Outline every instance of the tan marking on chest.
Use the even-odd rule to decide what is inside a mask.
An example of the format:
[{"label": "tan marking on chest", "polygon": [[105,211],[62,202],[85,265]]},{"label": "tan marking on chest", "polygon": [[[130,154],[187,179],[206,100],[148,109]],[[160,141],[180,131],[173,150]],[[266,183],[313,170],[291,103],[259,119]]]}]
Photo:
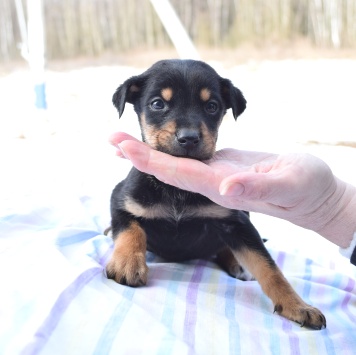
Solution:
[{"label": "tan marking on chest", "polygon": [[124,204],[126,211],[137,217],[145,218],[148,219],[167,218],[167,212],[163,207],[162,205],[158,205],[158,204],[150,206],[151,207],[145,207],[138,203],[134,200],[130,198],[127,198]]},{"label": "tan marking on chest", "polygon": [[199,218],[207,218],[220,219],[228,217],[231,213],[231,210],[225,208],[214,204],[194,207],[188,206],[185,208],[178,209],[173,206],[165,205],[161,204],[157,204],[147,207],[143,206],[139,203],[128,197],[125,201],[125,209],[130,213],[137,217],[149,219],[172,219],[178,221],[182,219]]}]

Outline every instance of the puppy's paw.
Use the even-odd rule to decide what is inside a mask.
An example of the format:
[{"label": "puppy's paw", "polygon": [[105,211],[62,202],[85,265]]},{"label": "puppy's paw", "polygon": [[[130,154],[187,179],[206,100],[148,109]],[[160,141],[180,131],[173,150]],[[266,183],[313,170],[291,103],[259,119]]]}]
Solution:
[{"label": "puppy's paw", "polygon": [[239,261],[237,260],[232,252],[232,250],[228,248],[226,248],[222,250],[216,255],[216,262],[231,276],[237,279],[239,279],[243,281],[248,281],[255,280],[251,273],[240,265]]},{"label": "puppy's paw", "polygon": [[134,287],[146,285],[147,281],[148,273],[148,268],[146,264],[145,255],[141,253],[127,255],[115,253],[106,268],[107,277],[114,280],[118,283]]},{"label": "puppy's paw", "polygon": [[230,265],[228,272],[229,274],[237,279],[244,281],[251,281],[255,280],[255,279],[251,273],[247,270],[243,268],[240,264],[237,263],[233,265]]},{"label": "puppy's paw", "polygon": [[287,304],[276,304],[274,310],[274,311],[283,316],[289,319],[298,323],[303,327],[306,327],[318,330],[321,330],[322,328],[326,328],[326,319],[320,310],[307,304],[303,303],[292,304],[285,303]]}]

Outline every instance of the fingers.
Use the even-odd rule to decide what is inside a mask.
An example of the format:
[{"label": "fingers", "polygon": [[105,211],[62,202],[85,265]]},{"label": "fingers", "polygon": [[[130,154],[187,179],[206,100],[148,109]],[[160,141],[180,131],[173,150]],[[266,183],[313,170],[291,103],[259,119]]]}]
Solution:
[{"label": "fingers", "polygon": [[125,140],[119,144],[119,147],[127,159],[129,159],[137,169],[145,173],[156,176],[166,176],[169,181],[175,174],[178,165],[177,158],[172,157],[164,153],[154,150],[144,143],[134,140]]},{"label": "fingers", "polygon": [[[131,161],[136,168],[141,171],[148,173],[147,166],[150,154],[150,148],[146,144],[135,139],[132,140],[124,140],[120,141],[116,146],[123,156]],[[122,138],[121,137],[116,138]]]},{"label": "fingers", "polygon": [[129,134],[122,132],[114,132],[109,138],[109,143],[116,147],[122,142],[126,140],[141,142]]},{"label": "fingers", "polygon": [[[168,184],[173,185],[182,189],[197,192],[207,192],[202,190],[203,185],[202,182],[207,180],[207,178],[213,176],[210,168],[205,164],[196,160],[174,157],[169,155],[152,149],[146,144],[123,132],[116,132],[109,137],[109,142],[118,149],[117,155],[129,159],[137,169],[148,174],[156,176],[160,180]],[[219,184],[215,184],[216,191]]]},{"label": "fingers", "polygon": [[214,161],[218,161],[225,160],[233,162],[241,168],[245,166],[251,169],[255,164],[262,165],[260,166],[268,165],[270,166],[277,158],[276,154],[262,152],[250,151],[239,150],[230,148],[226,148],[216,152],[213,157],[208,163],[213,163]]},{"label": "fingers", "polygon": [[[128,140],[120,141],[124,137],[122,135],[114,137],[115,142],[121,141],[118,146],[121,150],[124,156],[129,159],[138,170],[148,174],[153,175],[163,182],[180,188],[185,190],[197,192],[202,192],[203,182],[207,180],[207,176],[211,176],[211,169],[205,164],[199,161],[195,160],[175,157],[152,149],[144,143],[134,140]],[[215,184],[216,190],[218,185]]]},{"label": "fingers", "polygon": [[126,133],[122,132],[114,132],[109,138],[109,143],[115,147],[116,149],[117,147],[116,155],[122,158],[127,158],[125,155],[125,153],[120,145],[123,141],[129,140],[130,141],[138,142],[143,143],[132,136]]}]

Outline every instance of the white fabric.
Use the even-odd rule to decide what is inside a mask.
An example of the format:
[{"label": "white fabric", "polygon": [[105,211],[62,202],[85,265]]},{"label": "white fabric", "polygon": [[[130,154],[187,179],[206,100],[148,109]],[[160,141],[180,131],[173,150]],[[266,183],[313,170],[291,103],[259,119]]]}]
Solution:
[{"label": "white fabric", "polygon": [[273,306],[256,281],[240,281],[231,277],[210,261],[197,260],[181,263],[168,263],[147,252],[148,265],[150,269],[148,286],[133,288],[120,285],[105,277],[103,271],[112,250],[112,240],[101,233],[108,223],[107,210],[103,210],[97,200],[87,196],[79,197],[62,194],[58,196],[29,196],[20,200],[6,201],[0,213],[0,354],[67,354],[248,354],[354,354],[356,347],[356,267],[344,272],[340,260],[320,250],[315,250],[313,260],[305,257],[305,252],[299,247],[286,251],[272,240],[265,244],[288,280],[305,301],[321,309],[327,320],[327,328],[320,331],[308,330],[273,313]]},{"label": "white fabric", "polygon": [[353,236],[353,238],[349,246],[350,247],[345,248],[341,248],[340,246],[339,250],[341,254],[342,255],[349,259],[350,259],[352,254],[356,247],[356,231]]}]

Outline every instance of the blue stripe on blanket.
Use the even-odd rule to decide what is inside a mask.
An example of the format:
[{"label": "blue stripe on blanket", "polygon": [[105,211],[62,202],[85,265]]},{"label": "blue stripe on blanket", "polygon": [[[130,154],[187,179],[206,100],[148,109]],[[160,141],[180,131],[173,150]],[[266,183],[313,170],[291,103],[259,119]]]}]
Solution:
[{"label": "blue stripe on blanket", "polygon": [[93,355],[109,354],[116,336],[118,333],[132,305],[131,301],[135,293],[134,288],[122,286],[124,289],[122,298],[113,312],[108,321],[103,328],[101,335],[93,351]]},{"label": "blue stripe on blanket", "polygon": [[93,238],[100,234],[96,231],[88,230],[80,230],[76,231],[72,229],[65,229],[59,232],[58,232],[55,243],[58,246],[62,247],[92,239]]},{"label": "blue stripe on blanket", "polygon": [[[175,305],[177,298],[177,293],[179,285],[184,273],[181,269],[175,269],[171,275],[171,279],[168,286],[162,313],[161,320],[162,324],[168,329],[173,329],[174,313]],[[157,355],[166,355],[172,353],[173,349],[174,343],[169,341],[173,335],[169,332],[160,340],[160,345],[157,351]]]},{"label": "blue stripe on blanket", "polygon": [[32,342],[23,350],[22,355],[29,355],[38,354],[44,346],[52,334],[56,327],[69,305],[75,298],[83,288],[97,275],[103,271],[99,268],[93,268],[85,271],[77,277],[77,279],[60,294],[52,309],[42,325],[34,334],[34,338]]}]

